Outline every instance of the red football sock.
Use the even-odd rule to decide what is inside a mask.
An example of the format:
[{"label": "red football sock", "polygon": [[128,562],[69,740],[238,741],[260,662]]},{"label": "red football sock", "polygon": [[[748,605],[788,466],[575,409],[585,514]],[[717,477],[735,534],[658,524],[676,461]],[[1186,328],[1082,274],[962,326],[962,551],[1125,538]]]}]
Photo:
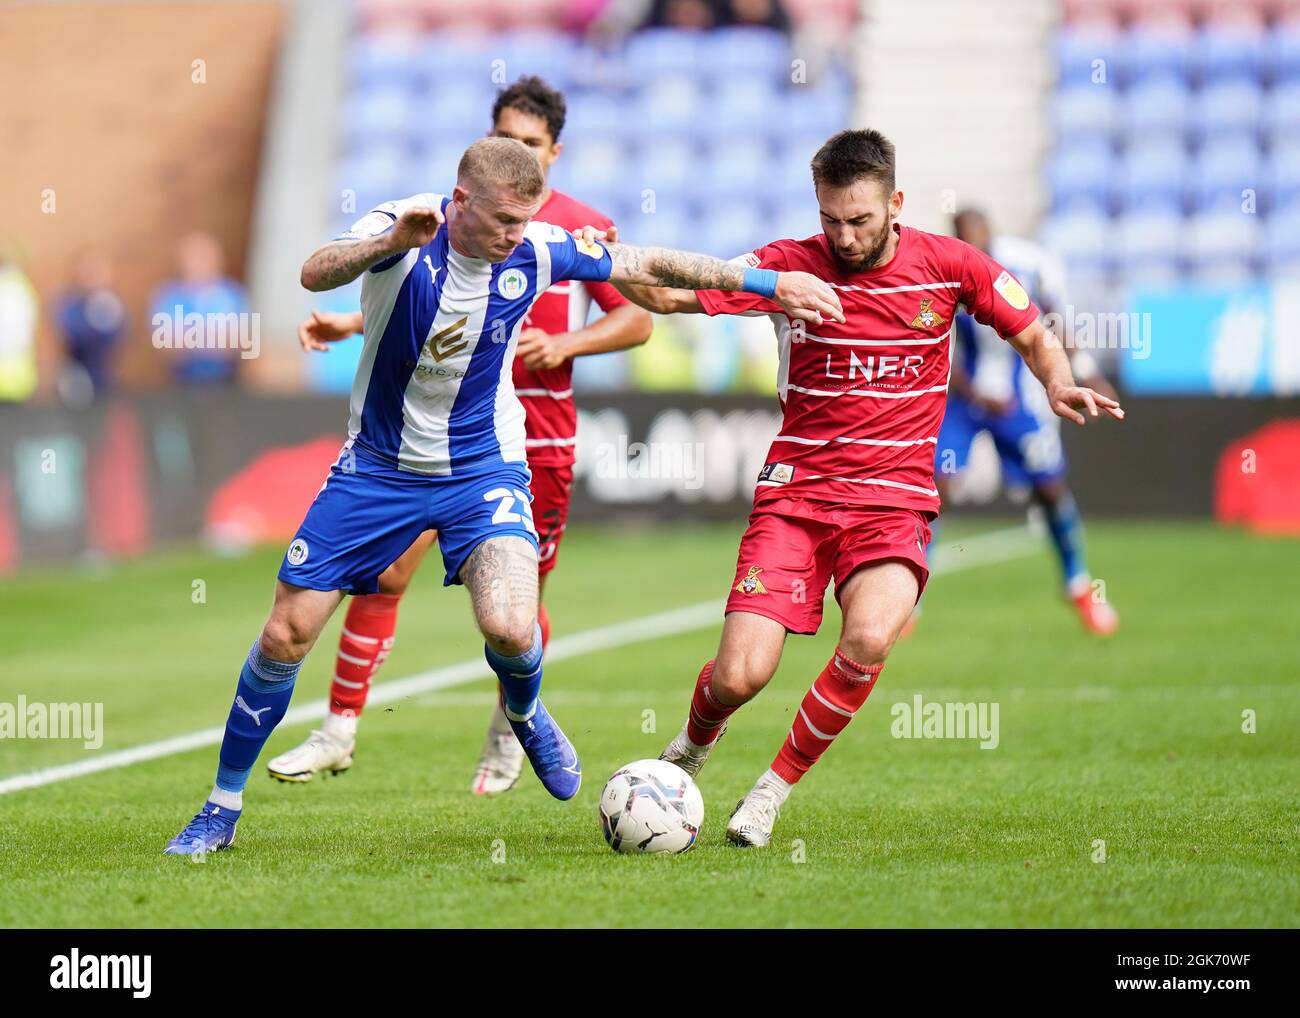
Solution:
[{"label": "red football sock", "polygon": [[853,661],[837,649],[835,655],[815,681],[803,699],[791,730],[771,766],[773,772],[790,784],[796,783],[823,754],[837,735],[848,725],[857,709],[865,702],[873,687],[883,664],[865,666]]},{"label": "red football sock", "polygon": [[550,631],[550,620],[544,604],[539,602],[538,613],[538,619],[541,630],[542,645],[544,653],[549,641]]},{"label": "red football sock", "polygon": [[333,714],[359,716],[364,708],[372,679],[394,645],[399,604],[402,594],[376,594],[352,597],[344,623],[340,640],[334,678],[330,692],[330,710]]},{"label": "red football sock", "polygon": [[713,693],[711,682],[716,660],[709,660],[699,674],[692,700],[686,729],[688,739],[697,746],[709,745],[716,740],[723,722],[740,707],[721,703]]}]

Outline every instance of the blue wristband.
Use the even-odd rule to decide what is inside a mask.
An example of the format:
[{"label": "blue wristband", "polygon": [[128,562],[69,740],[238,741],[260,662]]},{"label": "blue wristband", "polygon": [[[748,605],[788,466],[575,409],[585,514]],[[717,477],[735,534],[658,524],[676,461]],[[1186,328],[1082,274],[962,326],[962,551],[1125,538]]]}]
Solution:
[{"label": "blue wristband", "polygon": [[755,293],[771,299],[775,295],[777,282],[778,272],[774,270],[747,267],[744,271],[742,288],[744,292]]}]

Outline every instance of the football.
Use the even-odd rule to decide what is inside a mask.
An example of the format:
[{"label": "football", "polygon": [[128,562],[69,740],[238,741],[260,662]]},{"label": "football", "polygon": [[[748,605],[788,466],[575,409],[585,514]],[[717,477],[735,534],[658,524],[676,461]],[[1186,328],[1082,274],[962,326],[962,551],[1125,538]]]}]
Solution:
[{"label": "football", "polygon": [[599,802],[600,821],[606,841],[614,851],[626,853],[679,853],[687,851],[695,842],[704,817],[704,807],[701,794],[691,777],[677,765],[659,759],[646,759],[629,763],[614,773],[606,784]]}]

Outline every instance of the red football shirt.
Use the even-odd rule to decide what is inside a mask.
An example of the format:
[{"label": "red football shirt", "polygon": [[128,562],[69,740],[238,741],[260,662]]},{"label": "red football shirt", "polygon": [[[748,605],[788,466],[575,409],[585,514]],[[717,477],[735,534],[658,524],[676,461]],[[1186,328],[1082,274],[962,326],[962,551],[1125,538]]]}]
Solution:
[{"label": "red football shirt", "polygon": [[898,245],[888,264],[848,276],[842,275],[823,234],[800,241],[778,240],[745,257],[754,267],[807,272],[827,281],[839,293],[847,322],[795,327],[777,303],[756,295],[712,290],[696,292],[707,314],[769,314],[776,328],[780,355],[778,390],[784,421],[760,474],[754,502],[790,494],[828,502],[939,512],[939,499],[933,478],[935,453],[948,387],[954,315],[961,304],[981,323],[994,327],[1003,337],[1019,333],[1038,317],[1038,311],[1014,277],[982,252],[959,240],[897,225]]},{"label": "red football shirt", "polygon": [[[565,466],[574,463],[576,441],[577,413],[573,397],[571,359],[555,369],[534,372],[526,368],[521,359],[516,358],[513,365],[513,380],[516,392],[525,410],[526,447],[528,462],[535,466]],[[565,281],[554,284],[536,301],[523,321],[523,328],[535,327],[551,334],[575,331],[585,326],[592,299],[606,312],[629,302],[610,283]],[[570,231],[589,225],[602,229],[612,226],[612,220],[560,191],[553,191],[534,218]]]}]

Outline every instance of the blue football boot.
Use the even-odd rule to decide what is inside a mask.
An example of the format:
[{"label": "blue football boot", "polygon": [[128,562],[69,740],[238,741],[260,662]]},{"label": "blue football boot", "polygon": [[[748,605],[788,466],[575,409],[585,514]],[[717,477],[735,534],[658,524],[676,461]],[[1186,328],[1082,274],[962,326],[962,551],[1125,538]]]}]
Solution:
[{"label": "blue football boot", "polygon": [[559,800],[569,800],[577,794],[581,783],[581,765],[575,749],[547,711],[539,699],[533,714],[526,722],[510,719],[510,723],[535,772],[549,793]]},{"label": "blue football boot", "polygon": [[208,801],[200,811],[166,847],[163,854],[184,855],[197,855],[229,847],[234,841],[236,824],[242,812],[219,807]]}]

